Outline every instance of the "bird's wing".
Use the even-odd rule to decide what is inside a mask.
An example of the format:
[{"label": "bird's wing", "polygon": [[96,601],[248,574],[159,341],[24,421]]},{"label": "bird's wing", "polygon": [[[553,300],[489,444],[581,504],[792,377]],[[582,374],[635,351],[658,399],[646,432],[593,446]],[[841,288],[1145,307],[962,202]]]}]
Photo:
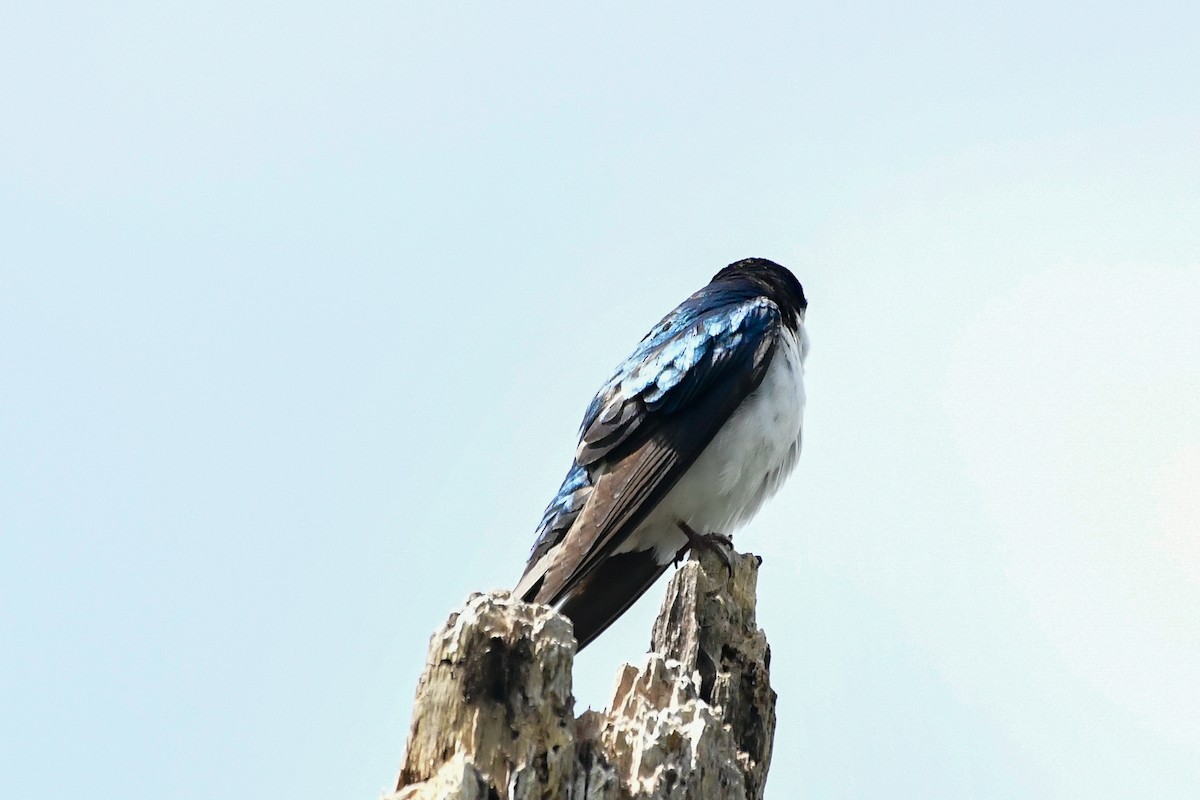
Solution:
[{"label": "bird's wing", "polygon": [[780,324],[780,310],[768,298],[756,297],[714,306],[687,307],[697,294],[657,325],[599,392],[585,416],[575,462],[556,498],[548,508],[526,570],[514,593],[528,600],[556,603],[569,595],[641,522],[697,458],[740,403],[759,385],[773,354]]}]

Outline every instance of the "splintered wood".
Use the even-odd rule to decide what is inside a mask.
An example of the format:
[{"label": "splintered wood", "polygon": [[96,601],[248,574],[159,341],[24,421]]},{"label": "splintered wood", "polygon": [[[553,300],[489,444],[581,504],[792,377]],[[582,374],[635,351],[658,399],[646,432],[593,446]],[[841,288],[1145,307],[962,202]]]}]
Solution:
[{"label": "splintered wood", "polygon": [[609,710],[574,716],[571,672],[576,646],[569,621],[546,606],[524,603],[503,592],[473,595],[432,638],[425,670],[419,681],[409,738],[396,792],[384,800],[759,800],[764,792],[775,726],[775,694],[769,683],[770,647],[755,621],[757,557],[731,553],[731,571],[711,553],[700,551],[678,569],[672,578],[652,633],[652,649],[640,665],[623,665]]}]

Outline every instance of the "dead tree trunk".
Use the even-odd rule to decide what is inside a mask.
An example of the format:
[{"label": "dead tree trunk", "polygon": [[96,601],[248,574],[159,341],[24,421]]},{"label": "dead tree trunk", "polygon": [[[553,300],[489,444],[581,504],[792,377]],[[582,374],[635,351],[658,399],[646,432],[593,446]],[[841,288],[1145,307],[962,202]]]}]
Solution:
[{"label": "dead tree trunk", "polygon": [[695,554],[674,574],[652,633],[652,649],[640,666],[623,665],[610,710],[574,716],[571,672],[576,646],[569,621],[546,606],[523,603],[502,592],[472,595],[432,639],[425,669],[419,682],[410,733],[396,792],[384,800],[729,800],[757,800],[762,796],[770,760],[775,721],[775,694],[769,683],[770,646],[754,621],[758,559],[751,554],[732,555],[732,574],[710,553]]}]

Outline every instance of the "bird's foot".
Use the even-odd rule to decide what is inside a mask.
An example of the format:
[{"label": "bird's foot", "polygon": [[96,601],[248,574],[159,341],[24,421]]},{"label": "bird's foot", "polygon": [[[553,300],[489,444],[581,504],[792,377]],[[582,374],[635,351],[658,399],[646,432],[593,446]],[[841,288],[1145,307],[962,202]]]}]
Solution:
[{"label": "bird's foot", "polygon": [[729,553],[732,549],[732,539],[727,535],[714,532],[702,534],[697,532],[684,521],[678,520],[677,525],[687,538],[688,542],[676,555],[676,561],[689,547],[694,548],[705,549],[713,553],[725,566],[731,577],[733,573],[732,563]]}]

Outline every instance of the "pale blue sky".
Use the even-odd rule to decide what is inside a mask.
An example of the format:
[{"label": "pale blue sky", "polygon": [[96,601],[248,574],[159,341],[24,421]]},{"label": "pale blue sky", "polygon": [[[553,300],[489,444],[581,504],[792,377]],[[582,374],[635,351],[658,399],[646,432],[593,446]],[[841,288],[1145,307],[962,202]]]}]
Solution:
[{"label": "pale blue sky", "polygon": [[[569,461],[577,423],[591,394],[649,326],[726,262],[752,255],[778,259],[798,273],[810,298],[809,412],[801,467],[780,497],[735,540],[763,556],[759,616],[771,639],[780,719],[768,798],[1193,798],[1200,795],[1200,20],[1195,4],[927,4],[549,5],[165,3],[7,5],[0,14],[0,786],[2,796],[373,798],[395,778],[428,635],[470,591],[513,584],[539,518]],[[579,660],[578,707],[605,704],[618,664],[642,653],[661,586]]]}]

